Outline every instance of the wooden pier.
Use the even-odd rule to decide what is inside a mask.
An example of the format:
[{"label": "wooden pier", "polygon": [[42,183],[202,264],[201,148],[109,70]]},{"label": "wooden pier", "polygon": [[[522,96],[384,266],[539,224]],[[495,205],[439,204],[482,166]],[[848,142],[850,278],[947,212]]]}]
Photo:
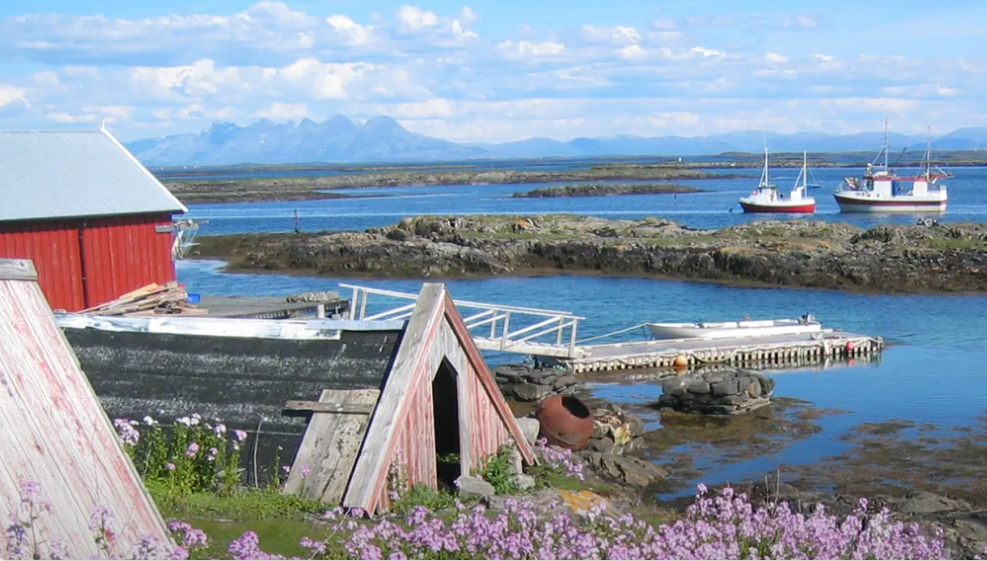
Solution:
[{"label": "wooden pier", "polygon": [[[809,334],[765,336],[710,340],[701,339],[645,340],[603,344],[587,344],[642,327],[636,326],[605,335],[577,340],[579,322],[584,319],[568,312],[463,301],[455,300],[454,304],[461,309],[473,309],[476,313],[464,314],[464,321],[478,348],[483,350],[515,353],[533,356],[543,363],[561,365],[574,372],[595,372],[631,369],[670,368],[683,361],[690,368],[712,365],[749,366],[766,366],[796,363],[803,364],[868,357],[883,350],[885,344],[881,338],[829,329]],[[354,290],[349,312],[350,319],[366,321],[408,319],[418,295],[345,284],[339,286]],[[369,295],[413,302],[399,306],[385,305],[386,310],[367,314]]]},{"label": "wooden pier", "polygon": [[576,373],[647,368],[672,368],[681,355],[689,368],[718,364],[736,366],[743,366],[822,362],[829,360],[843,360],[872,355],[884,349],[883,339],[832,330],[825,330],[817,334],[789,335],[710,340],[691,339],[629,342],[586,346],[579,346],[579,356],[554,360]]}]

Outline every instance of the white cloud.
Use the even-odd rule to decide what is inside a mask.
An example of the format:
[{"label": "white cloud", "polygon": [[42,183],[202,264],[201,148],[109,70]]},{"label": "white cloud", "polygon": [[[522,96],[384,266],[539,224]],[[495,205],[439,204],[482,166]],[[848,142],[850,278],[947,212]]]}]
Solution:
[{"label": "white cloud", "polygon": [[439,17],[434,12],[423,10],[414,6],[408,5],[403,5],[397,12],[397,17],[402,30],[408,32],[418,32],[433,27],[439,23]]},{"label": "white cloud", "polygon": [[[499,23],[481,38],[473,29],[480,16],[470,7],[436,8],[440,4],[406,5],[369,15],[361,3],[340,3],[348,9],[265,1],[231,14],[162,15],[141,19],[60,15],[32,15],[0,19],[0,60],[14,62],[0,68],[0,127],[50,123],[97,123],[104,118],[115,120],[123,137],[201,130],[217,119],[246,124],[262,116],[276,120],[320,119],[338,112],[362,118],[391,114],[416,131],[463,140],[514,140],[531,136],[569,137],[614,134],[702,134],[752,126],[794,130],[817,123],[852,132],[885,113],[901,113],[896,121],[935,121],[943,126],[979,124],[985,111],[975,92],[984,90],[987,62],[978,52],[950,60],[946,44],[915,57],[912,40],[881,41],[881,51],[867,51],[877,40],[838,43],[838,49],[809,54],[789,42],[799,34],[779,31],[783,16],[769,13],[737,20],[728,13],[708,15],[643,11],[638,19],[579,22],[571,27],[524,26],[506,32]],[[788,27],[804,29],[820,23],[811,16],[791,16]]]},{"label": "white cloud", "polygon": [[7,85],[0,83],[0,108],[19,100],[24,100],[26,93],[23,89],[15,87],[11,85]]},{"label": "white cloud", "polygon": [[552,41],[536,42],[507,40],[498,44],[498,49],[507,56],[513,58],[536,57],[542,57],[562,54],[565,50],[565,45]]},{"label": "white cloud", "polygon": [[628,60],[641,59],[647,57],[647,52],[643,48],[636,44],[632,44],[620,50],[620,57]]},{"label": "white cloud", "polygon": [[358,24],[348,17],[341,15],[332,15],[325,20],[334,31],[348,40],[349,44],[356,46],[362,46],[370,44],[375,38],[373,26],[365,26]]},{"label": "white cloud", "polygon": [[714,49],[705,48],[700,46],[696,46],[691,49],[691,52],[697,54],[701,55],[704,57],[722,57],[726,56],[725,51]]},{"label": "white cloud", "polygon": [[615,44],[637,44],[641,39],[640,35],[636,29],[627,26],[605,27],[590,25],[584,25],[581,31],[581,36],[585,39],[596,42],[611,42]]},{"label": "white cloud", "polygon": [[310,116],[307,105],[302,103],[290,103],[274,102],[269,106],[256,112],[258,117],[276,121],[297,121],[306,118]]},{"label": "white cloud", "polygon": [[735,19],[731,16],[719,15],[715,16],[705,15],[699,15],[697,16],[690,16],[685,19],[686,23],[691,26],[711,27],[728,26],[736,23]]},{"label": "white cloud", "polygon": [[466,24],[473,23],[479,20],[479,16],[473,9],[468,6],[463,7],[460,13],[460,20]]},{"label": "white cloud", "polygon": [[805,15],[796,16],[787,18],[783,21],[782,26],[788,28],[815,29],[818,25],[818,21],[813,17]]},{"label": "white cloud", "polygon": [[766,52],[763,58],[767,62],[777,64],[783,64],[789,61],[788,57],[782,55],[777,53],[771,52]]}]

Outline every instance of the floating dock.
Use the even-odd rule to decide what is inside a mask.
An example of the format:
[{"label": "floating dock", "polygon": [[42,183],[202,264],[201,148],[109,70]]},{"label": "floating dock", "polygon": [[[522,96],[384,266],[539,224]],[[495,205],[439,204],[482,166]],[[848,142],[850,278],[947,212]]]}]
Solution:
[{"label": "floating dock", "polygon": [[348,307],[349,301],[344,299],[324,303],[312,302],[304,302],[288,303],[284,297],[241,297],[219,296],[203,296],[197,305],[207,311],[202,317],[235,318],[264,319],[290,319],[328,317],[344,312]]},{"label": "floating dock", "polygon": [[[705,339],[646,340],[601,344],[587,344],[642,328],[645,324],[582,340],[576,339],[580,321],[584,319],[569,312],[455,300],[456,309],[471,309],[476,313],[463,313],[464,321],[478,348],[488,351],[515,353],[535,357],[540,363],[559,365],[577,373],[632,369],[668,368],[684,362],[689,367],[716,365],[740,366],[823,363],[827,361],[869,357],[884,350],[882,338],[829,329],[811,333],[737,338]],[[341,288],[353,289],[349,317],[359,321],[388,320],[399,321],[409,318],[416,306],[417,295],[354,285],[342,284]],[[409,302],[403,305],[385,305],[386,310],[367,315],[369,295]]]},{"label": "floating dock", "polygon": [[550,359],[577,373],[646,368],[670,368],[676,366],[676,361],[681,355],[690,368],[717,364],[739,366],[824,362],[828,360],[843,360],[870,356],[883,350],[885,344],[881,338],[830,330],[814,334],[788,335],[709,340],[693,339],[641,341],[579,346],[579,353],[572,358]]}]

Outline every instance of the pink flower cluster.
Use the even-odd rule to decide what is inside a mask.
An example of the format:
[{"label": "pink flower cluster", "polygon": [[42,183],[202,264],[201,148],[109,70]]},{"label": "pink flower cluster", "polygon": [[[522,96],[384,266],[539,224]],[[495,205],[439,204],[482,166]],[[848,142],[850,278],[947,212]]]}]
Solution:
[{"label": "pink flower cluster", "polygon": [[[844,518],[828,515],[821,506],[808,515],[793,512],[786,503],[757,508],[744,496],[727,489],[713,498],[702,493],[680,521],[657,528],[628,514],[615,517],[598,508],[584,517],[575,517],[557,508],[541,509],[530,503],[508,500],[503,511],[493,516],[482,506],[462,510],[451,524],[419,506],[402,521],[382,520],[373,524],[361,524],[335,510],[326,517],[334,520],[327,539],[318,541],[307,538],[300,544],[311,552],[308,559],[755,559],[946,559],[941,535],[928,536],[917,526],[893,521],[888,511],[870,512],[864,499],[852,514]],[[234,559],[283,559],[263,552],[256,534],[248,532],[229,547]]]},{"label": "pink flower cluster", "polygon": [[552,469],[566,476],[584,480],[583,466],[578,459],[574,459],[571,450],[554,446],[549,446],[546,439],[542,438],[535,441],[535,450],[539,455],[542,462]]},{"label": "pink flower cluster", "polygon": [[[941,532],[929,536],[916,525],[894,521],[887,510],[872,512],[863,498],[849,517],[830,516],[821,505],[808,515],[795,512],[784,503],[755,507],[745,495],[736,495],[731,488],[710,497],[702,487],[696,501],[678,522],[655,527],[628,514],[615,516],[598,507],[585,516],[573,516],[556,505],[546,507],[511,499],[505,501],[504,510],[493,515],[480,505],[471,509],[462,506],[452,523],[429,512],[425,507],[417,507],[402,520],[361,521],[359,510],[346,517],[341,508],[325,513],[330,527],[322,540],[304,538],[300,545],[309,551],[308,559],[787,559],[946,559]],[[120,548],[113,537],[110,513],[101,508],[94,514],[92,527],[106,559],[187,559],[190,551],[207,546],[207,535],[183,522],[170,524],[179,548],[148,538],[128,549]],[[4,559],[69,558],[71,553],[46,536],[39,539],[30,530],[46,509],[37,483],[22,485],[21,519],[7,530],[7,545],[2,551]],[[228,550],[234,559],[285,559],[262,551],[258,534],[249,531],[231,543]]]}]

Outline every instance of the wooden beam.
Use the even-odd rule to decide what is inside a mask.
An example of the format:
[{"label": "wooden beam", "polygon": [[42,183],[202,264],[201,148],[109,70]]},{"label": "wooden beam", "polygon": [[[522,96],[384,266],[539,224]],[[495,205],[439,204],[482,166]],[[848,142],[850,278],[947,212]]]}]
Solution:
[{"label": "wooden beam", "polygon": [[349,402],[304,401],[300,400],[288,400],[284,408],[285,410],[294,411],[309,411],[316,413],[353,414],[366,415],[372,413],[376,402],[367,404],[353,404]]},{"label": "wooden beam", "polygon": [[0,259],[0,280],[13,280],[38,281],[38,276],[32,261],[27,259]]},{"label": "wooden beam", "polygon": [[344,507],[365,509],[371,515],[376,508],[375,498],[380,487],[386,480],[386,465],[395,435],[402,423],[409,398],[409,390],[415,381],[415,376],[427,355],[424,343],[430,339],[441,324],[446,294],[444,284],[425,283],[418,298],[414,311],[406,327],[379,401],[377,412],[373,415],[343,503]]},{"label": "wooden beam", "polygon": [[333,407],[338,406],[350,410],[363,410],[364,414],[348,414],[337,411],[313,412],[285,484],[284,493],[298,495],[327,504],[336,505],[343,498],[368,427],[370,415],[379,398],[379,389],[365,390],[323,390],[318,403]]}]

